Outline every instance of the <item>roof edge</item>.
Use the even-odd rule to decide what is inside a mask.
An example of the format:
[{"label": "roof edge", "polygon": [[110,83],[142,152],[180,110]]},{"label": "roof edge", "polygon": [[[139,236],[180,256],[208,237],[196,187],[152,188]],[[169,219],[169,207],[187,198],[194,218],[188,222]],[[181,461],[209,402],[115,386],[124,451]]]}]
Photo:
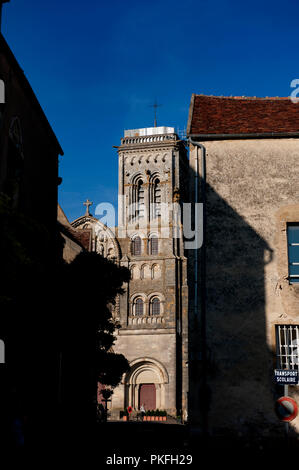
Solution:
[{"label": "roof edge", "polygon": [[199,140],[225,140],[242,139],[275,138],[299,138],[299,132],[279,133],[272,132],[274,133],[265,133],[231,134],[187,134],[187,136],[193,139]]},{"label": "roof edge", "polygon": [[194,93],[193,92],[192,97],[200,97],[220,99],[244,100],[275,100],[273,101],[282,100],[291,100],[290,96],[285,97],[279,96],[273,97],[269,97],[245,96],[230,96],[212,95],[198,94]]},{"label": "roof edge", "polygon": [[191,129],[191,125],[193,116],[194,104],[196,94],[193,93],[191,96],[190,104],[189,107],[188,118],[186,134],[189,135]]}]

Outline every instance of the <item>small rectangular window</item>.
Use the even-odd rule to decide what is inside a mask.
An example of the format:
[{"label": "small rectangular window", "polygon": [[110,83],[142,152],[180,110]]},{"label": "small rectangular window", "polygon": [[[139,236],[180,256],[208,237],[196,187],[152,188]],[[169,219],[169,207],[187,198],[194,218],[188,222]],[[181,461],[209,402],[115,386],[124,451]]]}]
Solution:
[{"label": "small rectangular window", "polygon": [[289,224],[287,228],[288,252],[289,274],[289,281],[292,283],[299,283],[299,224]]},{"label": "small rectangular window", "polygon": [[299,362],[298,358],[299,336],[299,325],[276,325],[276,347],[277,369],[298,369]]}]

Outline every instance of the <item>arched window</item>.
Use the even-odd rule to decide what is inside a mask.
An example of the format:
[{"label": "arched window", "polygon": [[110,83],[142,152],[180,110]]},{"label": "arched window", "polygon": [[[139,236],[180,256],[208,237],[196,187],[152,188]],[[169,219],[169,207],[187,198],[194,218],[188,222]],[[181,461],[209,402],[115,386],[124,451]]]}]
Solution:
[{"label": "arched window", "polygon": [[131,268],[131,279],[140,279],[140,270],[138,266],[134,265]]},{"label": "arched window", "polygon": [[141,271],[141,278],[144,279],[151,279],[152,275],[151,274],[151,269],[149,265],[147,264],[146,264],[142,266]]},{"label": "arched window", "polygon": [[151,315],[160,315],[161,310],[160,307],[160,299],[158,297],[154,297],[151,302],[151,307],[150,311]]},{"label": "arched window", "polygon": [[149,240],[149,254],[152,255],[158,255],[158,237],[155,235],[153,235]]},{"label": "arched window", "polygon": [[160,180],[157,178],[154,183],[153,193],[154,199],[154,208],[155,212],[154,213],[155,217],[157,217],[161,215],[161,187]]},{"label": "arched window", "polygon": [[134,302],[134,314],[137,316],[142,316],[144,313],[144,303],[142,299],[142,298],[138,297]]},{"label": "arched window", "polygon": [[135,255],[141,255],[141,238],[138,236],[132,240],[132,254]]},{"label": "arched window", "polygon": [[161,269],[159,265],[158,264],[154,264],[153,266],[152,264],[152,273],[151,278],[153,279],[157,279],[161,278]]}]

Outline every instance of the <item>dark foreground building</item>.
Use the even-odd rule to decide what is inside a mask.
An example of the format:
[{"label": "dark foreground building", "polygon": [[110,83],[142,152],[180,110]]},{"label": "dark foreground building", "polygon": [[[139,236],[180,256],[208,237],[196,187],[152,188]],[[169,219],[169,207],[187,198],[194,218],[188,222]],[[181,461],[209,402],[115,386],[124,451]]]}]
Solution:
[{"label": "dark foreground building", "polygon": [[[289,386],[288,390],[274,382],[274,369],[298,370],[299,296],[299,198],[298,187],[299,165],[299,105],[286,98],[223,97],[192,95],[187,131],[190,142],[190,160],[191,182],[199,181],[198,187],[191,186],[191,197],[205,203],[205,242],[203,248],[189,252],[189,277],[198,272],[199,286],[189,293],[190,316],[195,323],[190,332],[190,418],[214,436],[235,436],[246,439],[261,437],[272,438],[284,436],[284,425],[280,423],[275,411],[276,399],[287,393],[298,402],[298,385]],[[290,423],[290,433],[296,434],[299,429],[299,417]]]},{"label": "dark foreground building", "polygon": [[59,385],[59,360],[51,337],[55,329],[53,321],[54,315],[49,312],[49,295],[45,295],[45,285],[48,293],[56,287],[52,274],[61,255],[62,243],[59,239],[57,228],[57,188],[59,183],[58,172],[58,158],[63,152],[51,127],[24,73],[2,35],[0,35],[0,73],[1,85],[5,92],[5,98],[1,104],[0,121],[0,246],[2,279],[0,291],[0,335],[2,348],[5,352],[5,358],[1,357],[0,372],[0,401],[2,444],[7,442],[21,443],[24,427],[30,428],[57,404]]}]

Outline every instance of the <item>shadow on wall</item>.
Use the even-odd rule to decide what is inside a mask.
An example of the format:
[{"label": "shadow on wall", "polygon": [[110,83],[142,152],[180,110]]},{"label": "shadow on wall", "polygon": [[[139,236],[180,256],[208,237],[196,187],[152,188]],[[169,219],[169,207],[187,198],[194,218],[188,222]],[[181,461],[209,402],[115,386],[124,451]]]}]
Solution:
[{"label": "shadow on wall", "polygon": [[[190,297],[189,305],[191,319],[193,310],[199,311],[194,321],[190,321],[190,338],[193,334],[193,349],[190,359],[190,418],[192,422],[202,423],[204,412],[208,409],[208,432],[217,436],[234,436],[247,438],[268,437],[284,437],[284,427],[275,414],[275,402],[278,397],[283,395],[283,387],[275,385],[273,380],[274,358],[266,340],[265,269],[266,264],[271,263],[273,256],[272,250],[266,241],[210,186],[206,183],[206,286],[199,286],[199,303],[198,310],[194,302],[194,253],[190,253],[189,273]],[[203,394],[201,348],[202,342],[199,341],[201,328],[201,302],[204,295],[206,304],[207,386]]]}]

